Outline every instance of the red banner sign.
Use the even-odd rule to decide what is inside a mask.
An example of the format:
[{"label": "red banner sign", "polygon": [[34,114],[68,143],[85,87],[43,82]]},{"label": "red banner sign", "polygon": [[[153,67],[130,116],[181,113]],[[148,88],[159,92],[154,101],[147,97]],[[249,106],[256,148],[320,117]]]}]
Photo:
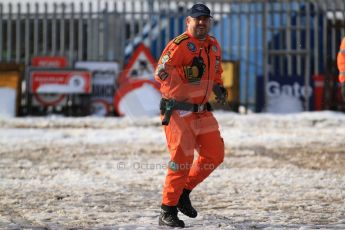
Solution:
[{"label": "red banner sign", "polygon": [[31,85],[30,89],[32,93],[44,93],[67,94],[82,94],[87,93],[85,94],[91,93],[91,76],[90,72],[86,71],[76,71],[70,70],[72,71],[63,70],[65,71],[47,70],[34,70],[30,72],[30,81]]},{"label": "red banner sign", "polygon": [[68,63],[66,58],[65,57],[57,56],[51,56],[53,57],[47,56],[37,56],[32,58],[32,66],[39,67],[58,68],[63,68],[67,67]]}]

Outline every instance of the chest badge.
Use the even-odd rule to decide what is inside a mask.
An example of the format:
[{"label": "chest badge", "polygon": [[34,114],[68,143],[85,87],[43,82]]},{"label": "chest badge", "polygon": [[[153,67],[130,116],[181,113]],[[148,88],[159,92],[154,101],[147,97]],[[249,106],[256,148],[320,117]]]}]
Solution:
[{"label": "chest badge", "polygon": [[194,43],[190,42],[188,42],[187,46],[190,51],[195,52],[196,51],[196,47]]}]

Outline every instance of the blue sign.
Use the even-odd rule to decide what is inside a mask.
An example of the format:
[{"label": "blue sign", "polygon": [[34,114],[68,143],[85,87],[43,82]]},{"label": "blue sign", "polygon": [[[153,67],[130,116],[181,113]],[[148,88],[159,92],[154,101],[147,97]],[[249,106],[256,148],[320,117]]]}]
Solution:
[{"label": "blue sign", "polygon": [[[304,78],[300,76],[273,76],[269,75],[269,80],[265,86],[264,84],[264,80],[262,76],[257,77],[257,83],[256,112],[280,113],[284,113],[301,112],[306,110],[305,105],[305,101],[308,101],[309,105],[309,109],[313,109],[313,91],[312,80],[310,81],[311,85],[306,86],[304,83]],[[265,101],[265,96],[266,94],[267,101]]]}]

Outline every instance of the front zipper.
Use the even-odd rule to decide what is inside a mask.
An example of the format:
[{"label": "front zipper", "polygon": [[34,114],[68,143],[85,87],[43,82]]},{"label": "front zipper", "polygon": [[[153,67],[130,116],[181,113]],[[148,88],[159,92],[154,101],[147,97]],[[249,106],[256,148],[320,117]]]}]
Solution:
[{"label": "front zipper", "polygon": [[[207,70],[208,74],[207,72],[208,76],[207,86],[206,90],[205,95],[202,101],[203,103],[200,104],[204,104],[207,102],[204,103],[205,98],[206,99],[209,86],[210,72],[210,64],[209,49],[211,47],[208,47],[207,51],[206,49],[207,58],[208,64],[207,62],[208,66],[208,72]],[[202,48],[200,48],[200,51],[199,56],[201,56],[201,52]]]}]

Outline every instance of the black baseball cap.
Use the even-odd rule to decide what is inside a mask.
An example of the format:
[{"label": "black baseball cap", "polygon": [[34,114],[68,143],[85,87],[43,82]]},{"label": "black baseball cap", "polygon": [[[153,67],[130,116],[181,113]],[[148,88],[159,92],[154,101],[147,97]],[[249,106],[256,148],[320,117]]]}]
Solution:
[{"label": "black baseball cap", "polygon": [[200,16],[203,16],[212,17],[210,9],[205,5],[201,3],[196,3],[198,4],[194,4],[188,11],[188,15],[194,18],[196,18]]}]

